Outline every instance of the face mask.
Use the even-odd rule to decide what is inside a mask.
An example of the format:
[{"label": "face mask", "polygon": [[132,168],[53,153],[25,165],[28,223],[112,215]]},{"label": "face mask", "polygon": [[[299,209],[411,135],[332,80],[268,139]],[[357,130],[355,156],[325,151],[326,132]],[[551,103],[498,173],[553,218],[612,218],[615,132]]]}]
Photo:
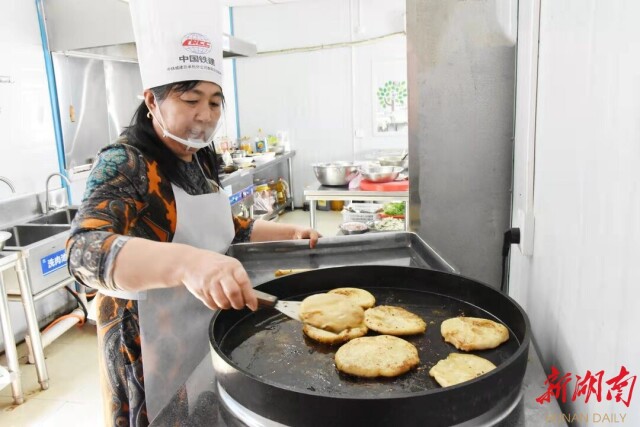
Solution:
[{"label": "face mask", "polygon": [[158,112],[158,118],[150,111],[150,113],[158,122],[163,132],[163,136],[173,139],[173,140],[186,146],[197,150],[211,145],[214,136],[217,130],[217,126],[205,140],[192,138],[184,139],[175,135],[171,133],[167,130],[161,113],[159,104],[156,99],[157,110]]}]

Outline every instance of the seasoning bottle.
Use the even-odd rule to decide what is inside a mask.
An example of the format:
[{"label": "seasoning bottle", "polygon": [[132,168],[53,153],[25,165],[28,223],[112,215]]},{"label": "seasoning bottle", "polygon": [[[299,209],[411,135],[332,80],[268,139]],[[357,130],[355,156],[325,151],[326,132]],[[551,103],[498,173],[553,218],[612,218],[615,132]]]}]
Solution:
[{"label": "seasoning bottle", "polygon": [[258,134],[255,139],[256,153],[263,153],[267,151],[267,145],[265,136],[263,134],[262,129],[258,129]]},{"label": "seasoning bottle", "polygon": [[342,210],[344,206],[344,201],[340,200],[332,200],[330,203],[331,210],[334,211],[342,211]]},{"label": "seasoning bottle", "polygon": [[284,179],[280,177],[276,183],[276,193],[277,201],[279,205],[284,205],[289,197],[288,185]]}]

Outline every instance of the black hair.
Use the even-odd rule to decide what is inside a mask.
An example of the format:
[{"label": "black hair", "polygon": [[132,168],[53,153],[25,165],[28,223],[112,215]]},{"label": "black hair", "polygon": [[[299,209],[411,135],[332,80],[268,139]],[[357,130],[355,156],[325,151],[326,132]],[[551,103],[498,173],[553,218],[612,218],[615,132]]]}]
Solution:
[{"label": "black hair", "polygon": [[[147,159],[157,162],[160,170],[171,182],[185,190],[188,186],[188,179],[178,166],[179,159],[160,139],[156,133],[151,120],[147,116],[149,109],[143,100],[133,115],[130,125],[124,129],[120,136],[127,138],[127,143],[139,149]],[[206,173],[217,183],[220,184],[218,173],[218,163],[215,151],[211,146],[198,150],[195,154]],[[201,81],[184,81],[157,87],[151,89],[157,101],[163,101],[172,91],[183,93],[195,88]],[[224,106],[224,95],[223,97],[223,108]]]}]

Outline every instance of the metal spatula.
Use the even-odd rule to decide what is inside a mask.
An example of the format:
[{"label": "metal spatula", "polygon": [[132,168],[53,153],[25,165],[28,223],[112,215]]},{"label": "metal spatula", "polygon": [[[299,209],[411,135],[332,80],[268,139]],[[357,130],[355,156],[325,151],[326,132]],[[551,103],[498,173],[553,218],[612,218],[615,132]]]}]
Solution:
[{"label": "metal spatula", "polygon": [[297,301],[282,301],[277,298],[278,297],[253,289],[258,299],[258,307],[274,308],[289,317],[300,322],[299,313],[301,302]]}]

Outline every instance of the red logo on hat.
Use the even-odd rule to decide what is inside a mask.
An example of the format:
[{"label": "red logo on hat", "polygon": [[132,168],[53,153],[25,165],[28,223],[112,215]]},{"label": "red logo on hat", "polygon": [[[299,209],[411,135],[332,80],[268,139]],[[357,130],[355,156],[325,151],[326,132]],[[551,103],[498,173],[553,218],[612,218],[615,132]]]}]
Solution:
[{"label": "red logo on hat", "polygon": [[208,38],[204,35],[197,33],[191,33],[184,36],[182,40],[182,46],[188,51],[192,53],[200,54],[204,54],[208,53],[211,49],[211,43]]}]

